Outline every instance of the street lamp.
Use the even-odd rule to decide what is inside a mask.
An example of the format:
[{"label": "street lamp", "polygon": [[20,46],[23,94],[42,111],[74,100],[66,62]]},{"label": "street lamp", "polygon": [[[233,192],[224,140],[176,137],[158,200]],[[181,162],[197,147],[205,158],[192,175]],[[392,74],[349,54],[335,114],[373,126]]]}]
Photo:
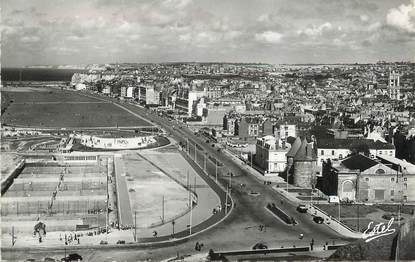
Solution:
[{"label": "street lamp", "polygon": [[359,184],[360,178],[360,172],[357,173],[356,186],[356,196],[357,212],[357,226],[359,233],[360,231],[360,206],[359,202],[360,198],[360,194],[359,190],[360,190]]},{"label": "street lamp", "polygon": [[311,193],[310,204],[312,207],[313,203],[313,194],[315,187],[317,183],[317,179],[315,175],[312,175],[311,180],[311,184],[312,188]]},{"label": "street lamp", "polygon": [[289,167],[287,164],[286,177],[286,183],[287,189],[286,190],[288,194],[289,191],[289,181],[288,183],[289,175]]},{"label": "street lamp", "polygon": [[215,159],[215,180],[217,184],[218,180],[217,182],[218,173],[218,166],[217,159]]},{"label": "street lamp", "polygon": [[174,235],[175,231],[174,233],[174,227],[176,222],[174,220],[171,222],[172,226],[172,236],[174,239]]},{"label": "street lamp", "polygon": [[[400,202],[398,205],[398,230],[400,230],[400,217],[401,207],[403,203],[404,198],[403,191],[404,189],[403,184],[399,185],[399,181],[398,177],[400,176],[397,176],[397,180],[398,186],[400,186],[401,191],[400,189],[399,191],[401,195],[400,198]],[[396,249],[395,261],[398,261],[399,259],[399,238],[400,234],[398,234],[398,237]],[[401,172],[401,184],[403,180],[404,182],[404,177],[403,179],[404,173],[400,164],[398,168],[399,168]],[[406,168],[404,168],[404,169],[406,173]]]}]

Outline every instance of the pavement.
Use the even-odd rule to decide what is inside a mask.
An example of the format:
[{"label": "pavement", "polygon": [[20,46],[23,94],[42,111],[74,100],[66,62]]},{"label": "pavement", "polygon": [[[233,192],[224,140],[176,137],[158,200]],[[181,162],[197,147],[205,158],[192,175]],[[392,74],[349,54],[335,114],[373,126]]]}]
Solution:
[{"label": "pavement", "polygon": [[[218,223],[226,217],[225,204],[226,197],[224,191],[198,166],[193,163],[189,163],[184,159],[192,160],[182,152],[182,154],[172,153],[178,156],[173,159],[175,166],[184,166],[181,171],[185,174],[186,170],[191,170],[192,178],[197,196],[197,203],[193,208],[192,212],[186,213],[174,220],[174,235],[172,223],[164,223],[151,228],[143,228],[137,229],[138,242],[152,242],[169,241],[187,237],[192,233],[192,235],[197,234],[206,230],[212,226]],[[125,172],[122,161],[121,156],[116,154],[114,158],[117,192],[120,222],[120,227],[134,224],[125,176]],[[86,236],[87,231],[80,233],[84,235],[80,238],[82,246],[89,246],[98,245],[101,241],[105,241],[109,244],[115,244],[119,240],[123,240],[127,243],[133,243],[134,229],[118,230],[113,228],[109,234],[102,234],[90,236]],[[20,237],[14,246],[17,248],[30,246],[31,248],[42,247],[62,247],[65,242],[61,240],[61,236],[75,233],[67,231],[58,231],[48,233],[47,237],[43,238],[42,243],[32,244],[38,240],[30,236],[26,236]],[[183,179],[183,174],[178,178],[178,174],[171,169],[174,165],[168,162],[163,162],[160,167],[167,169],[171,176],[176,176],[176,179]],[[147,152],[140,152],[153,160],[157,160],[157,155],[170,153],[161,153],[148,150]],[[11,240],[11,235],[2,237],[3,247],[10,246]],[[216,208],[221,205],[221,211],[215,214],[211,212]],[[158,233],[157,237],[152,236],[154,231]],[[190,224],[192,224],[192,230],[190,230]]]},{"label": "pavement", "polygon": [[[297,205],[292,203],[270,186],[264,184],[248,169],[236,163],[223,152],[218,152],[217,147],[213,148],[184,127],[180,128],[180,124],[159,117],[149,111],[131,104],[123,104],[123,106],[136,113],[145,116],[152,122],[164,128],[177,142],[186,143],[187,137],[192,147],[196,144],[202,149],[196,152],[198,164],[190,163],[195,170],[201,173],[202,178],[219,194],[223,208],[226,196],[222,189],[228,185],[232,187],[231,194],[235,204],[233,211],[222,221],[223,217],[215,216],[211,217],[198,228],[194,227],[196,231],[204,232],[192,237],[191,241],[186,241],[174,244],[166,244],[162,246],[153,243],[151,249],[125,249],[121,248],[93,249],[79,253],[91,261],[110,261],[114,260],[133,261],[148,259],[160,260],[172,257],[178,252],[182,254],[196,254],[194,247],[194,241],[204,242],[206,253],[209,248],[216,250],[227,249],[250,249],[255,242],[266,241],[273,247],[306,244],[313,238],[317,245],[328,241],[337,243],[346,243],[350,241],[324,225],[318,225],[312,221],[311,216],[298,213],[295,209]],[[283,203],[281,208],[288,214],[294,217],[300,223],[295,226],[287,226],[266,211],[265,206],[268,202]],[[209,175],[204,175],[200,167],[204,167],[204,158],[206,154],[224,164],[218,170],[218,175],[217,179],[221,187],[216,186],[215,165],[212,161],[207,161],[206,168]],[[42,251],[33,251],[30,255],[41,257]],[[258,230],[259,224],[266,225],[266,232]],[[16,258],[19,254],[7,252],[6,256]],[[251,191],[259,192],[259,196],[248,195]],[[297,239],[300,233],[304,234],[304,240]],[[223,221],[212,228],[209,226],[215,223]],[[195,152],[191,149],[189,153],[192,157]],[[234,173],[232,177],[227,173]]]},{"label": "pavement", "polygon": [[319,216],[323,217],[326,221],[330,221],[330,223],[326,223],[327,226],[338,233],[346,237],[351,238],[360,239],[362,236],[362,234],[353,230],[331,217],[321,210],[305,201],[301,200],[296,197],[298,193],[290,193],[289,190],[293,188],[297,188],[290,185],[288,185],[288,193],[285,186],[284,179],[278,176],[267,177],[261,174],[260,172],[246,164],[243,163],[243,161],[233,155],[233,154],[226,149],[222,151],[231,156],[232,160],[238,162],[254,176],[258,179],[262,181],[266,181],[284,183],[284,186],[276,185],[272,185],[272,188],[287,199],[293,203],[297,205],[306,203],[309,208],[307,213],[313,216]]},{"label": "pavement", "polygon": [[121,156],[115,154],[114,161],[114,165],[116,178],[117,198],[119,217],[120,219],[119,224],[122,228],[122,226],[133,226],[134,224],[131,209],[130,201],[126,181],[124,168],[122,162]]}]

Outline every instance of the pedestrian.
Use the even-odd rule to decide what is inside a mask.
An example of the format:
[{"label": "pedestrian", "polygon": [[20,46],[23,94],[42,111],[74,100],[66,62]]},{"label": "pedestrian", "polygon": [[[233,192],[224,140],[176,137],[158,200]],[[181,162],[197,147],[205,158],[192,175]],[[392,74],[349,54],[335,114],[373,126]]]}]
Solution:
[{"label": "pedestrian", "polygon": [[199,251],[199,242],[196,242],[195,246],[195,250],[198,251]]}]

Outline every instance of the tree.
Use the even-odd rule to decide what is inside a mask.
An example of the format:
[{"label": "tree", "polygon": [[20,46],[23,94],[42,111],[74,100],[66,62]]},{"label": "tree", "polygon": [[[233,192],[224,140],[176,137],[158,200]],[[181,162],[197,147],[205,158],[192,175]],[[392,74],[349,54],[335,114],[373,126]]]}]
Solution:
[{"label": "tree", "polygon": [[352,153],[353,154],[357,154],[362,153],[367,156],[371,155],[370,154],[369,146],[365,143],[361,141],[357,140],[356,141],[351,143],[349,149]]},{"label": "tree", "polygon": [[318,139],[330,138],[330,137],[327,132],[328,130],[328,128],[324,126],[320,125],[314,125],[310,130],[310,134],[313,135]]}]

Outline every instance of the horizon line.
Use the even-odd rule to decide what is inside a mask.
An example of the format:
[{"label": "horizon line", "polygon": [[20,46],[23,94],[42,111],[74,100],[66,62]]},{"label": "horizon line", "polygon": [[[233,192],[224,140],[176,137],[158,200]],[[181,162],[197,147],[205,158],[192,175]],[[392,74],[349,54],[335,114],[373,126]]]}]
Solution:
[{"label": "horizon line", "polygon": [[100,63],[76,64],[56,64],[34,65],[14,65],[10,66],[2,65],[0,69],[19,68],[42,67],[49,67],[72,66],[78,66],[101,65],[111,65],[134,64],[140,65],[153,64],[236,64],[247,65],[251,64],[258,65],[357,65],[380,64],[411,64],[415,63],[415,61],[386,61],[380,60],[376,62],[342,62],[322,63],[318,62],[296,63],[278,63],[256,62],[221,62],[191,61],[176,61],[154,62],[122,62]]}]

